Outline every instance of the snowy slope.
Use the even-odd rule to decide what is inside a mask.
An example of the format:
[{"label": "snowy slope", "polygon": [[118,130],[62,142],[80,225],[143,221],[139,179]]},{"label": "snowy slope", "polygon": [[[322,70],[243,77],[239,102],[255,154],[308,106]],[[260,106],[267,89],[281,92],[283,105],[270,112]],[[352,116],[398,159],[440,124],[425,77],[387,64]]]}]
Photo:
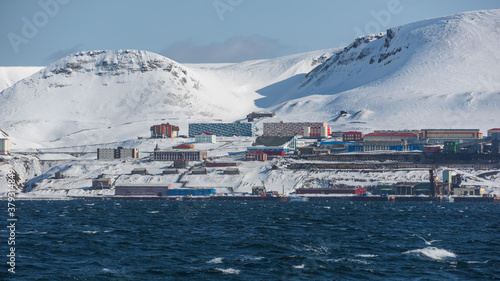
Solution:
[{"label": "snowy slope", "polygon": [[43,67],[0,67],[0,92],[16,83],[18,81],[30,76],[31,75],[43,69]]},{"label": "snowy slope", "polygon": [[[373,129],[436,128],[449,128],[470,127],[485,130],[498,125],[498,110],[500,103],[500,52],[498,48],[500,44],[500,10],[488,10],[462,13],[450,16],[422,21],[390,29],[384,33],[361,37],[309,73],[305,79],[285,94],[288,101],[275,107],[281,115],[286,115],[292,118],[312,112],[330,121],[334,127],[343,128]],[[347,118],[337,118],[341,109],[350,113]]]},{"label": "snowy slope", "polygon": [[250,112],[258,109],[253,102],[263,97],[255,92],[261,88],[296,75],[304,75],[332,54],[331,50],[313,52],[269,60],[254,61],[238,64],[182,65],[156,54],[142,51],[91,51],[74,54],[60,60],[30,77],[5,90],[0,96],[0,108],[6,117],[0,124],[13,137],[13,148],[19,150],[28,148],[65,147],[71,149],[75,146],[87,144],[104,144],[125,141],[138,136],[148,137],[150,125],[160,122],[172,122],[181,127],[181,134],[187,134],[188,123],[195,122],[233,121],[244,117]]},{"label": "snowy slope", "polygon": [[[67,147],[70,151],[81,145],[102,145],[133,144],[137,137],[148,137],[150,125],[162,122],[170,122],[180,126],[181,134],[187,134],[187,123],[221,121],[230,122],[241,119],[253,110],[270,110],[278,112],[276,117],[264,121],[327,121],[335,129],[356,129],[368,132],[375,129],[478,128],[483,131],[498,126],[498,110],[500,103],[500,10],[489,10],[463,13],[440,18],[426,20],[390,29],[384,33],[361,37],[345,48],[325,50],[267,60],[251,61],[233,64],[196,64],[182,65],[162,56],[150,52],[129,50],[80,52],[62,59],[11,86],[0,93],[1,128],[11,136],[14,151],[34,148]],[[338,117],[341,110],[349,112],[346,116]],[[263,120],[256,124],[261,128]]]},{"label": "snowy slope", "polygon": [[213,75],[214,79],[224,80],[225,85],[239,92],[258,92],[261,96],[255,102],[258,107],[262,108],[266,108],[271,106],[281,99],[283,93],[296,86],[296,84],[304,79],[305,75],[317,66],[324,62],[340,49],[328,49],[265,60],[248,61],[240,63],[226,64],[189,64],[187,65],[198,69],[209,75]]},{"label": "snowy slope", "polygon": [[[241,95],[225,88],[222,82],[208,78],[187,67],[181,65],[164,57],[146,51],[120,50],[118,51],[93,51],[77,53],[61,59],[28,78],[22,80],[0,94],[0,109],[4,118],[0,126],[8,132],[20,146],[34,146],[28,143],[23,144],[24,140],[29,139],[41,147],[51,145],[43,142],[57,142],[63,138],[85,131],[114,127],[148,120],[142,131],[148,134],[150,122],[170,117],[181,118],[187,117],[232,119],[238,118],[255,109],[253,102],[257,95]],[[123,131],[107,132],[98,132],[94,134],[128,135],[127,139],[136,135],[135,129],[128,128]],[[71,138],[63,144],[78,142],[81,137]],[[90,137],[89,142],[95,142],[95,137]],[[109,140],[104,137],[102,141]]]}]

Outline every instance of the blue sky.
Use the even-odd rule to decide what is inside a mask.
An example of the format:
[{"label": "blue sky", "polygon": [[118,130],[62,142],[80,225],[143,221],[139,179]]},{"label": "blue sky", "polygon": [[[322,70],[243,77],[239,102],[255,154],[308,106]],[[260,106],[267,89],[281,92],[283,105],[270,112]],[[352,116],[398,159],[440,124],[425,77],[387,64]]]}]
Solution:
[{"label": "blue sky", "polygon": [[43,66],[71,53],[84,50],[117,49],[138,49],[151,51],[181,62],[235,62],[253,59],[269,58],[303,52],[344,46],[360,35],[384,31],[388,28],[424,19],[442,16],[464,11],[500,8],[499,0],[351,0],[176,0],[145,0],[141,1],[121,0],[39,0],[35,1],[17,0],[1,0],[0,5],[0,66]]}]

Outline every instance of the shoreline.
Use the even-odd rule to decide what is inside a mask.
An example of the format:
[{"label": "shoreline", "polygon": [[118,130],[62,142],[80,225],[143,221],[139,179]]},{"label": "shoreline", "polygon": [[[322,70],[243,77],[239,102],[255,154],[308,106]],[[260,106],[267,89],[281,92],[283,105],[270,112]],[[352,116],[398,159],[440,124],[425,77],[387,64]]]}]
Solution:
[{"label": "shoreline", "polygon": [[[205,196],[183,197],[174,196],[170,197],[166,196],[162,197],[158,196],[70,196],[68,197],[17,197],[15,201],[42,201],[40,200],[52,201],[56,200],[61,201],[77,200],[100,201],[254,201],[277,202],[294,202],[291,198],[307,198],[302,202],[426,202],[447,203],[446,196],[434,197],[412,196],[311,196],[295,197],[285,196],[281,197],[241,196]],[[453,198],[455,203],[469,202],[472,203],[500,203],[500,197],[469,197],[457,196]],[[7,201],[7,197],[1,197],[0,201]]]}]

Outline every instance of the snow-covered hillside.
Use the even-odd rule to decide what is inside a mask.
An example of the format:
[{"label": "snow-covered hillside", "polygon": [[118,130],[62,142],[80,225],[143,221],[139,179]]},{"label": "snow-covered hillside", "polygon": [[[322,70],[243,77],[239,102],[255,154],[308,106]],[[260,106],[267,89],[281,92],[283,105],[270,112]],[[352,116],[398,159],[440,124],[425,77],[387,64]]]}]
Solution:
[{"label": "snow-covered hillside", "polygon": [[43,69],[43,67],[0,67],[0,92],[16,83],[18,81],[30,76],[31,75]]},{"label": "snow-covered hillside", "polygon": [[250,112],[257,109],[253,101],[263,98],[255,90],[297,75],[303,76],[331,55],[332,51],[328,50],[296,55],[270,60],[246,62],[240,64],[182,65],[159,55],[144,51],[120,50],[118,51],[97,51],[81,52],[65,57],[5,90],[0,96],[0,107],[5,117],[0,123],[0,128],[4,128],[12,137],[14,150],[50,147],[71,147],[80,145],[118,142],[149,135],[149,126],[159,122],[170,121],[181,127],[181,134],[187,134],[187,125],[191,122],[210,121],[232,121],[243,118]]},{"label": "snow-covered hillside", "polygon": [[298,113],[315,111],[331,121],[335,120],[340,110],[346,110],[351,114],[346,118],[341,118],[330,124],[336,127],[356,127],[367,130],[375,128],[400,129],[407,128],[418,129],[426,127],[437,128],[450,128],[471,127],[485,130],[498,125],[498,109],[500,105],[500,52],[498,48],[500,44],[500,10],[489,10],[463,13],[440,18],[426,20],[390,29],[383,33],[361,37],[310,72],[304,80],[293,89],[284,94],[289,101],[276,107],[279,113],[295,117]]},{"label": "snow-covered hillside", "polygon": [[[150,52],[129,50],[80,52],[64,58],[13,85],[0,93],[1,128],[11,136],[13,151],[33,148],[62,147],[72,148],[87,144],[118,144],[149,135],[149,126],[161,122],[171,122],[181,127],[181,134],[187,134],[187,124],[193,122],[235,121],[241,119],[253,110],[270,110],[278,112],[276,117],[264,121],[328,121],[333,129],[370,131],[376,129],[467,128],[478,128],[483,131],[498,126],[498,110],[500,103],[500,9],[462,13],[450,16],[426,20],[390,29],[384,33],[360,37],[344,49],[331,49],[266,60],[227,64],[196,64],[182,65],[162,56]],[[348,111],[347,115],[339,116],[339,111]]]}]

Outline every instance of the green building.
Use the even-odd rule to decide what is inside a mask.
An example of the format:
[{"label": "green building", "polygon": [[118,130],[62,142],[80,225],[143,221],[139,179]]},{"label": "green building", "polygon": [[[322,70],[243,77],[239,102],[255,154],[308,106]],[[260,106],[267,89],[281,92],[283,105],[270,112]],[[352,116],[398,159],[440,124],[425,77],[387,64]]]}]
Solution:
[{"label": "green building", "polygon": [[457,153],[458,149],[457,150],[457,146],[459,143],[455,141],[445,141],[444,144],[443,152],[446,153]]}]

